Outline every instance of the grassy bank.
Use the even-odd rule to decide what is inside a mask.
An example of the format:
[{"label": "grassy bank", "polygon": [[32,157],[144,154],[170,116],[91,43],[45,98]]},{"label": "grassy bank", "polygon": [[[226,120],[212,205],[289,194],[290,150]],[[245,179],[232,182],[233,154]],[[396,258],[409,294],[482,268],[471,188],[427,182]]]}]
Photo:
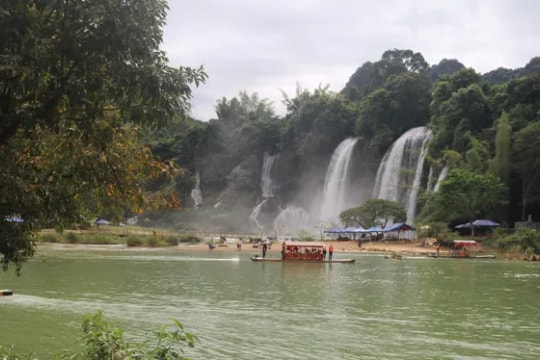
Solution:
[{"label": "grassy bank", "polygon": [[116,245],[121,244],[130,247],[163,247],[176,246],[182,243],[189,244],[194,244],[199,243],[203,240],[192,234],[188,234],[176,233],[137,227],[121,228],[117,226],[103,226],[87,230],[69,230],[59,233],[52,230],[44,230],[39,233],[37,243],[44,243],[81,244],[106,245]]}]

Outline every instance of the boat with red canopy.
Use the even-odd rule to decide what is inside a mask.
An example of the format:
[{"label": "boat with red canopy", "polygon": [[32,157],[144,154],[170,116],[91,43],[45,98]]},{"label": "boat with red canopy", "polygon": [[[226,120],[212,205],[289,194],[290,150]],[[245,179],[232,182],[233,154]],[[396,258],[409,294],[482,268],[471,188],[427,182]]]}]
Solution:
[{"label": "boat with red canopy", "polygon": [[284,242],[282,245],[281,258],[264,257],[257,255],[251,257],[251,261],[268,262],[303,262],[326,263],[354,263],[356,259],[348,258],[329,258],[329,254],[325,256],[325,244],[321,242],[299,242],[296,241],[292,242]]}]

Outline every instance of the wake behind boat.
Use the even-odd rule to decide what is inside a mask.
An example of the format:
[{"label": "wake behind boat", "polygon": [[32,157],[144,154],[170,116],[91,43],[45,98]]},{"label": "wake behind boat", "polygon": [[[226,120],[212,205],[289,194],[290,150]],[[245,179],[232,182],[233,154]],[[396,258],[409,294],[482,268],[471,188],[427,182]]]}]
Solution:
[{"label": "wake behind boat", "polygon": [[265,257],[265,252],[263,252],[263,256],[256,255],[250,258],[252,261],[261,262],[298,262],[321,263],[354,263],[356,259],[346,258],[333,258],[333,246],[329,247],[328,256],[324,243],[318,242],[284,242],[282,246],[281,258],[269,257]]}]

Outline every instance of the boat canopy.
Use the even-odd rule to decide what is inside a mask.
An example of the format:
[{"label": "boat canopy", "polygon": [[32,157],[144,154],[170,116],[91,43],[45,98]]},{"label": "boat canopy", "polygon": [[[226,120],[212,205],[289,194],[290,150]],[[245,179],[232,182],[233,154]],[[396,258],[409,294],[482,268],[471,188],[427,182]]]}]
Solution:
[{"label": "boat canopy", "polygon": [[454,246],[476,246],[478,245],[477,241],[473,240],[453,240]]}]

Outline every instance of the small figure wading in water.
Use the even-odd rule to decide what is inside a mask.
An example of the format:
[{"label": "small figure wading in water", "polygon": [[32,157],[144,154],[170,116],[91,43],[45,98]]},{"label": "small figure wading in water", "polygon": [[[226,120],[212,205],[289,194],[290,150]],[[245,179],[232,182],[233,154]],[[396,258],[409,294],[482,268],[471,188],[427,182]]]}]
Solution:
[{"label": "small figure wading in water", "polygon": [[267,244],[268,243],[264,242],[262,248],[262,256],[264,259],[267,251]]}]

